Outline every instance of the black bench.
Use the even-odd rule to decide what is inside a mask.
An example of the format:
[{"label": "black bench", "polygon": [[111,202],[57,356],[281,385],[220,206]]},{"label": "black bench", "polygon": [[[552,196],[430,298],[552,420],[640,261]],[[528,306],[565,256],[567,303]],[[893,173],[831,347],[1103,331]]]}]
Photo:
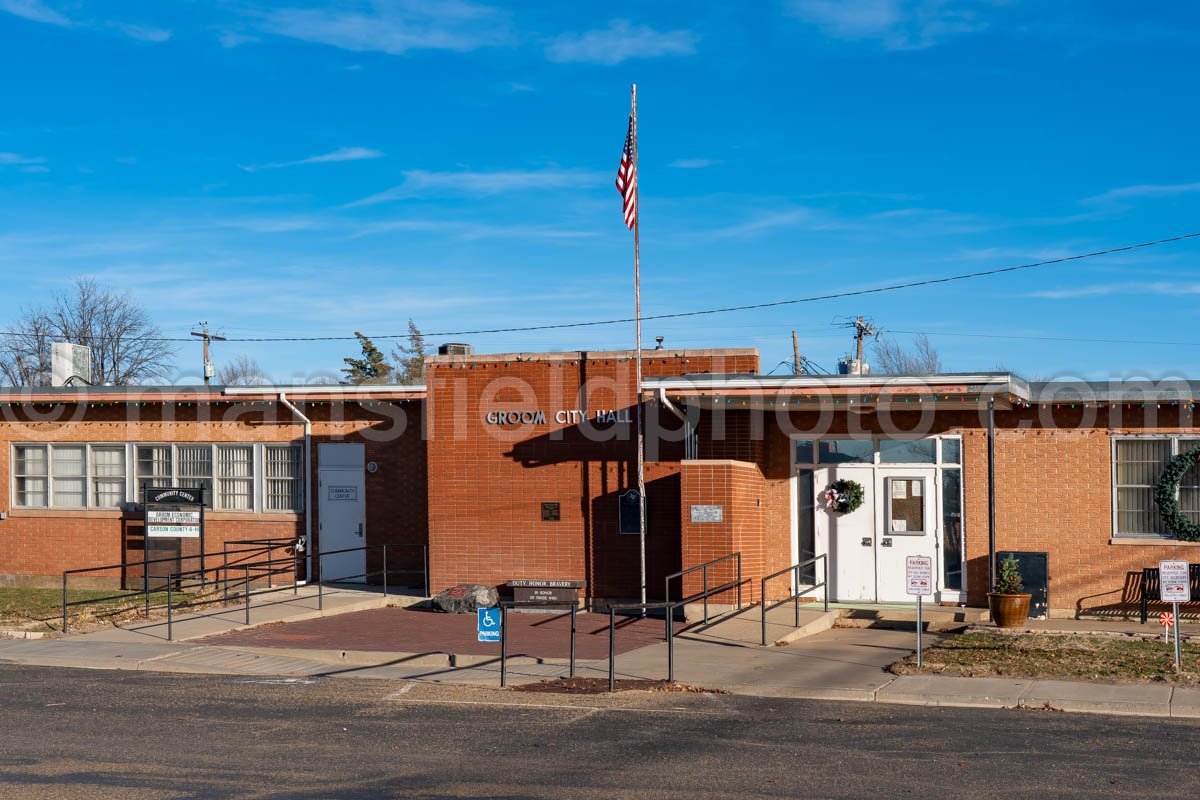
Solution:
[{"label": "black bench", "polygon": [[[1148,614],[1148,607],[1150,602],[1159,602],[1160,592],[1160,579],[1158,567],[1144,567],[1142,573],[1142,578],[1140,592],[1140,620],[1143,625],[1147,622]],[[1189,575],[1190,595],[1193,603],[1200,603],[1200,563],[1189,564]]]}]

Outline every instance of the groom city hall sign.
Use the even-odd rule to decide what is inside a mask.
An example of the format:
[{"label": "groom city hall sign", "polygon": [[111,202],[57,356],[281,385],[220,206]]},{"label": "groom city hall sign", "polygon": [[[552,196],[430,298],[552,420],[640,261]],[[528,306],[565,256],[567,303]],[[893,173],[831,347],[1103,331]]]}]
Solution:
[{"label": "groom city hall sign", "polygon": [[[586,409],[562,409],[554,412],[553,417],[555,423],[562,425],[573,425],[589,420],[593,423],[632,423],[631,409],[626,408],[612,410],[600,409],[590,412]],[[488,411],[484,417],[485,425],[530,425],[547,424],[546,412],[539,410],[524,410],[522,411]]]}]

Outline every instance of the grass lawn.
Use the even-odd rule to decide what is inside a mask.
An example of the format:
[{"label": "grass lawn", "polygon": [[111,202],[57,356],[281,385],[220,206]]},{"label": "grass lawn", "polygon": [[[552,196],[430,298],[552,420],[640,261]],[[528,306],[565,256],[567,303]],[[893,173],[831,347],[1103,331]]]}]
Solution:
[{"label": "grass lawn", "polygon": [[951,637],[924,651],[924,668],[917,669],[915,654],[891,665],[891,670],[897,674],[937,674],[955,676],[1101,680],[1115,682],[1148,682],[1161,681],[1192,685],[1200,685],[1200,645],[1184,643],[1183,648],[1183,674],[1175,675],[1173,645],[1166,642],[1104,637],[1028,634],[966,633]]},{"label": "grass lawn", "polygon": [[[8,623],[61,619],[62,609],[62,591],[58,588],[14,588],[0,587],[0,621]],[[126,592],[114,589],[73,589],[68,592],[68,603],[89,600],[98,600],[93,604],[81,605],[72,607],[72,616],[90,611],[94,612],[140,606],[145,601],[141,595],[133,595],[123,598],[119,596]],[[151,604],[166,603],[166,592],[151,594]],[[182,602],[187,596],[176,593],[172,602]],[[100,598],[111,598],[117,598],[100,602]]]}]

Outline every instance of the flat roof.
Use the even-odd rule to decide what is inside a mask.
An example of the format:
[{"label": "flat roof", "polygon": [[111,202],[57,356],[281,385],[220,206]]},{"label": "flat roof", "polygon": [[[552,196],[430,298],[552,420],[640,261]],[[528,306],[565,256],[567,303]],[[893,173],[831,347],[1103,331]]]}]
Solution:
[{"label": "flat roof", "polygon": [[[635,357],[636,349],[622,350],[578,350],[551,352],[517,352],[463,355],[433,355],[425,357],[426,363],[437,364],[515,362],[541,362],[613,359],[630,359]],[[658,358],[685,358],[693,356],[726,357],[759,356],[758,350],[754,348],[703,348],[681,349],[664,347],[663,349],[646,348],[642,350],[643,360],[649,361]]]},{"label": "flat roof", "polygon": [[0,388],[0,403],[157,402],[208,402],[269,401],[278,400],[281,394],[300,402],[341,400],[350,401],[362,399],[407,401],[425,399],[427,388],[423,385],[401,385],[397,384],[327,385],[307,385],[253,386],[92,386]]}]

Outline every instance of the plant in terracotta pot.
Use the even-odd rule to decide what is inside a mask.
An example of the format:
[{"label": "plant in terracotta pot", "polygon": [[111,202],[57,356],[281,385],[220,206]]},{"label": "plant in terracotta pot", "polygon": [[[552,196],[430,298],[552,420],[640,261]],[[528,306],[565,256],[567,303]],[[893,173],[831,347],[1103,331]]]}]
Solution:
[{"label": "plant in terracotta pot", "polygon": [[1028,618],[1031,595],[1023,592],[1024,586],[1019,570],[1019,563],[1015,557],[1009,556],[1000,563],[992,590],[989,594],[989,608],[992,620],[1000,628],[1022,628]]}]

